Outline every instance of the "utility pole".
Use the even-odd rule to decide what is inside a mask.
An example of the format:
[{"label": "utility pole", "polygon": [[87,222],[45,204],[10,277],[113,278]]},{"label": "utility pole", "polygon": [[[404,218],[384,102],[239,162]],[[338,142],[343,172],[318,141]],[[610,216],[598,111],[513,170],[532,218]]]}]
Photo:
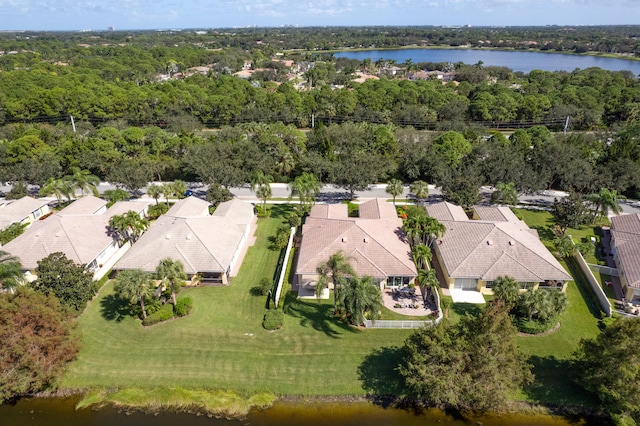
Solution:
[{"label": "utility pole", "polygon": [[71,115],[70,115],[72,127],[73,128],[73,132],[76,133],[76,129],[73,116]]},{"label": "utility pole", "polygon": [[565,121],[564,130],[563,128],[563,133],[566,134],[568,128],[569,122],[569,116],[567,116]]},{"label": "utility pole", "polygon": [[311,122],[311,127],[314,128],[315,120],[315,115],[316,114],[312,113]]}]

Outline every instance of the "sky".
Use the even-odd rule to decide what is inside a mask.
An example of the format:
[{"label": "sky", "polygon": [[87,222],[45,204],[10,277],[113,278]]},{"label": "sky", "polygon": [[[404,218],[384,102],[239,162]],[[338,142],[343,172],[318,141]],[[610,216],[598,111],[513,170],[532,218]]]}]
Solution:
[{"label": "sky", "polygon": [[0,0],[0,30],[88,30],[101,31],[113,26],[117,30],[139,29],[220,28],[255,26],[264,27],[294,26],[437,25],[506,26],[533,25],[603,25],[640,24],[640,0],[342,0],[77,0]]}]

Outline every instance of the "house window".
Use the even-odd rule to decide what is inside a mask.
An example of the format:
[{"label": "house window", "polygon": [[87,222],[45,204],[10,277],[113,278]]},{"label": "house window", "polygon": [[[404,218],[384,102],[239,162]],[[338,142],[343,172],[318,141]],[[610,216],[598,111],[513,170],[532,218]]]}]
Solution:
[{"label": "house window", "polygon": [[410,277],[404,276],[392,276],[387,278],[387,282],[386,287],[397,287],[408,286],[410,281]]},{"label": "house window", "polygon": [[522,290],[532,290],[536,283],[534,282],[518,282],[519,288]]}]

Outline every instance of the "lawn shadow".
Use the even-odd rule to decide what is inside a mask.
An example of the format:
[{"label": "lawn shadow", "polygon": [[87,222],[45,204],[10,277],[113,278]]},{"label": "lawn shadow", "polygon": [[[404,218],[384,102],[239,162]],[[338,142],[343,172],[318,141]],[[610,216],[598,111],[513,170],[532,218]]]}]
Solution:
[{"label": "lawn shadow", "polygon": [[371,402],[386,408],[391,406],[395,406],[398,402],[398,395],[402,395],[404,387],[402,377],[397,371],[398,361],[401,357],[402,349],[394,346],[395,347],[385,347],[376,349],[371,353],[367,355],[358,367],[358,377]]},{"label": "lawn shadow", "polygon": [[551,219],[546,221],[550,223],[547,225],[535,225],[531,227],[538,232],[539,237],[541,240],[554,241],[557,237],[552,227],[554,223]]},{"label": "lawn shadow", "polygon": [[106,320],[120,322],[126,317],[132,316],[132,312],[131,305],[126,301],[113,294],[109,294],[100,300],[101,314]]},{"label": "lawn shadow", "polygon": [[289,214],[295,210],[297,210],[296,207],[289,204],[273,204],[270,207],[271,211],[270,218],[283,219],[283,220],[287,219]]},{"label": "lawn shadow", "polygon": [[474,316],[481,312],[485,305],[474,304],[468,303],[454,303],[451,309],[457,314],[461,316],[468,314]]},{"label": "lawn shadow", "polygon": [[342,334],[339,329],[343,331],[358,332],[356,328],[352,327],[338,320],[333,317],[333,306],[313,300],[306,301],[297,298],[296,292],[288,292],[286,296],[284,307],[284,313],[300,320],[300,324],[304,327],[311,327],[316,330],[325,333],[328,337],[339,338]]},{"label": "lawn shadow", "polygon": [[561,415],[573,422],[577,423],[585,420],[584,412],[572,414],[566,407],[596,407],[600,404],[595,396],[585,390],[573,381],[575,367],[571,365],[570,360],[561,360],[552,356],[548,357],[531,356],[528,361],[532,366],[532,372],[535,376],[534,383],[524,389],[525,395],[534,402],[541,404],[548,408],[552,414]]}]

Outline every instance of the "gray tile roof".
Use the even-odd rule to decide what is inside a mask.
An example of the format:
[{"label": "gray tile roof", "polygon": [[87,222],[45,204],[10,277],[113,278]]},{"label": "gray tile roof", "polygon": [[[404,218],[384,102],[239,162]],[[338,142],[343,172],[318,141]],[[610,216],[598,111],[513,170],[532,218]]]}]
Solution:
[{"label": "gray tile roof", "polygon": [[440,253],[444,267],[451,278],[473,278],[485,280],[493,280],[499,276],[508,275],[522,282],[541,282],[547,280],[567,281],[571,277],[531,230],[521,221],[506,221],[470,220],[440,220],[446,227],[445,235],[436,241],[437,249]]},{"label": "gray tile roof", "polygon": [[634,288],[640,288],[640,215],[635,214],[629,215],[622,215],[611,217],[611,228],[612,240],[619,264],[625,275],[628,285]]},{"label": "gray tile roof", "polygon": [[95,197],[91,195],[88,195],[77,199],[69,205],[57,213],[69,216],[70,215],[91,215],[97,213],[101,209],[105,208],[107,203],[105,200]]},{"label": "gray tile roof", "polygon": [[[328,260],[331,255],[342,250],[351,260],[351,264],[358,275],[368,275],[380,278],[391,276],[416,276],[417,272],[411,256],[410,247],[401,230],[402,220],[398,218],[394,208],[390,205],[393,210],[393,218],[328,218],[324,214],[327,210],[323,208],[316,209],[320,216],[312,215],[308,217],[303,228],[296,273],[315,275],[317,266]],[[385,207],[378,209],[382,204],[378,200],[364,208],[383,212],[381,213],[365,213],[371,216],[389,215],[390,210]]]},{"label": "gray tile roof", "polygon": [[[224,273],[229,268],[233,256],[238,248],[253,217],[253,207],[249,204],[237,199],[220,204],[213,215],[208,214],[208,203],[192,196],[180,201],[181,205],[172,209],[153,223],[149,229],[114,266],[115,270],[132,269],[141,269],[148,272],[154,272],[160,260],[168,257],[182,262],[187,273],[210,272]],[[205,203],[207,210],[206,216],[202,213]]]},{"label": "gray tile roof", "polygon": [[[30,228],[24,233],[4,246],[4,250],[19,258],[24,269],[29,270],[36,269],[38,261],[55,252],[62,252],[77,264],[88,264],[114,241],[109,231],[108,221],[113,215],[112,211],[120,211],[119,203],[114,204],[113,208],[100,214],[78,214],[79,211],[92,211],[99,204],[92,200],[81,203],[80,208],[71,209],[74,214],[66,214],[68,208],[88,197],[83,197],[64,209],[50,216],[44,220],[34,222]],[[147,203],[137,202],[130,205],[131,202],[119,202],[125,203],[127,207],[138,208],[138,213],[146,207]]]},{"label": "gray tile roof", "polygon": [[428,203],[425,207],[427,212],[429,216],[433,217],[441,221],[449,220],[450,221],[464,221],[469,220],[467,216],[462,207],[443,201],[438,201],[440,202]]},{"label": "gray tile roof", "polygon": [[0,209],[0,230],[4,229],[15,222],[20,222],[29,216],[33,212],[47,205],[48,201],[25,196],[17,200],[10,202],[4,207]]}]

